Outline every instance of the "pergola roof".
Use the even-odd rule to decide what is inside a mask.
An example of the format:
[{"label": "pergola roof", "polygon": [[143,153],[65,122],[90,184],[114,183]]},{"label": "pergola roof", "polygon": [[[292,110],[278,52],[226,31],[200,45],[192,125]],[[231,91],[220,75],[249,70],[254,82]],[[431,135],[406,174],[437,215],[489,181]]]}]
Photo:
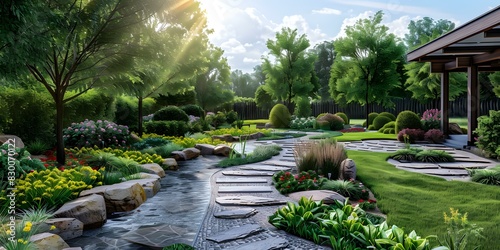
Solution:
[{"label": "pergola roof", "polygon": [[438,73],[446,71],[453,71],[465,72],[472,65],[477,65],[479,71],[500,71],[500,5],[486,13],[451,31],[428,43],[408,53],[407,58],[408,62],[416,61],[417,62],[431,62],[431,72]]}]

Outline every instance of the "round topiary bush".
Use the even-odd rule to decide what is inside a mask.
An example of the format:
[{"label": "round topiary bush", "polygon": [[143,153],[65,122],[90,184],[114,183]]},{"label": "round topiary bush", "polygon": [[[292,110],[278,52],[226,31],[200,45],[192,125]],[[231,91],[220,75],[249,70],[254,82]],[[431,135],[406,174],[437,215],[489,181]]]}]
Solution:
[{"label": "round topiary bush", "polygon": [[422,127],[421,120],[420,122],[420,117],[415,113],[411,111],[406,110],[399,113],[396,120],[396,124],[395,128],[397,133],[402,130],[407,128],[414,129],[421,129]]},{"label": "round topiary bush", "polygon": [[205,117],[205,113],[203,109],[199,106],[194,104],[187,104],[189,105],[185,105],[181,107],[180,107],[187,115],[191,115],[197,117],[203,118]]},{"label": "round topiary bush", "polygon": [[327,121],[328,122],[330,126],[330,130],[337,131],[335,130],[340,130],[344,128],[344,120],[340,117],[336,115],[328,113],[319,118],[318,120],[317,118],[318,123],[323,121]]},{"label": "round topiary bush", "polygon": [[391,121],[395,121],[396,120],[396,116],[391,113],[387,112],[382,112],[378,115],[381,116],[385,116],[391,119]]},{"label": "round topiary bush", "polygon": [[378,116],[378,113],[374,112],[370,113],[369,113],[368,117],[368,121],[366,125],[369,126],[373,124],[373,120]]},{"label": "round topiary bush", "polygon": [[183,110],[176,106],[168,106],[161,109],[154,113],[153,121],[181,121],[188,122],[189,118],[187,114]]},{"label": "round topiary bush", "polygon": [[281,104],[277,104],[270,110],[269,120],[274,127],[277,128],[286,128],[288,127],[291,120],[291,116],[289,111],[287,107],[285,105]]},{"label": "round topiary bush", "polygon": [[380,129],[386,124],[392,121],[391,118],[388,117],[384,115],[378,115],[373,121],[374,130],[378,130]]},{"label": "round topiary bush", "polygon": [[[391,121],[391,122],[386,123],[383,127],[378,130],[380,132],[386,134],[395,134],[395,121]],[[393,132],[390,132],[391,131]]]},{"label": "round topiary bush", "polygon": [[344,120],[344,124],[349,124],[349,119],[347,115],[345,113],[341,112],[336,112],[338,113],[334,114],[340,117]]}]

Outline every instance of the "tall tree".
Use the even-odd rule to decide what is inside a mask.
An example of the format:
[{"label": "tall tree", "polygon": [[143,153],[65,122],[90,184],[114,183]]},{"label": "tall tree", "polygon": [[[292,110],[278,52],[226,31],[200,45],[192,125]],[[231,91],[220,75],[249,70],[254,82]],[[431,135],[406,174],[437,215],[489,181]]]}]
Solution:
[{"label": "tall tree", "polygon": [[[176,1],[152,0],[139,1],[133,0],[82,0],[66,1],[48,0],[43,2],[45,7],[42,14],[34,14],[35,20],[31,20],[42,28],[37,31],[27,30],[29,36],[37,36],[42,31],[43,42],[28,44],[21,47],[24,56],[36,51],[36,59],[31,61],[32,57],[23,57],[16,61],[18,65],[26,67],[34,78],[48,90],[54,100],[56,111],[57,160],[59,164],[65,164],[65,160],[63,136],[63,126],[64,104],[74,99],[119,72],[124,72],[133,66],[131,58],[137,54],[137,33],[141,31],[141,23],[155,15],[163,19],[183,18],[177,14],[195,1],[187,0],[180,4]],[[18,57],[12,50],[6,50],[0,60]],[[65,94],[70,90],[76,90],[70,97]]]},{"label": "tall tree", "polygon": [[251,74],[247,73],[244,73],[240,70],[233,70],[230,75],[232,84],[232,88],[236,95],[240,97],[253,97],[257,88],[258,88],[259,84],[257,80],[253,78]]},{"label": "tall tree", "polygon": [[281,101],[285,101],[290,105],[294,96],[299,95],[308,95],[315,90],[315,85],[311,82],[311,78],[314,74],[313,66],[316,56],[307,54],[306,49],[311,45],[305,34],[299,36],[296,29],[292,30],[289,28],[283,28],[281,31],[276,33],[276,40],[267,40],[267,47],[269,50],[269,55],[273,57],[273,61],[269,58],[265,58],[262,67],[263,71],[266,75],[266,83],[268,92],[276,99]]},{"label": "tall tree", "polygon": [[399,86],[399,76],[397,72],[397,65],[399,60],[402,60],[404,52],[404,45],[396,38],[394,34],[388,33],[388,28],[381,23],[384,14],[380,11],[373,16],[367,19],[360,19],[352,26],[346,27],[346,37],[337,39],[334,43],[335,50],[337,54],[331,70],[330,87],[330,92],[334,100],[338,103],[344,104],[354,102],[366,105],[366,117],[368,120],[369,106],[373,103],[377,103],[389,108],[393,104],[389,92]]},{"label": "tall tree", "polygon": [[499,96],[500,98],[500,72],[497,72],[490,74],[488,77],[490,81],[492,86],[492,90],[498,98]]},{"label": "tall tree", "polygon": [[223,57],[224,51],[217,47],[213,46],[204,53],[207,60],[204,66],[206,70],[195,77],[192,81],[196,94],[198,104],[205,110],[214,110],[224,104],[232,101],[234,97],[234,92],[231,91],[230,86],[230,68],[225,57]]},{"label": "tall tree", "polygon": [[319,96],[321,100],[326,100],[331,99],[329,92],[329,88],[330,70],[333,64],[335,57],[335,53],[334,49],[333,42],[329,41],[324,41],[323,43],[317,44],[314,48],[312,52],[318,56],[314,64],[314,70],[318,78],[319,84],[318,96]]},{"label": "tall tree", "polygon": [[[405,83],[406,89],[412,93],[412,98],[416,99],[422,102],[426,102],[430,100],[439,101],[441,94],[441,78],[440,74],[430,72],[430,63],[411,62],[405,65],[406,74],[407,78]],[[416,21],[412,20],[408,26],[409,33],[405,35],[405,42],[410,50],[412,50],[454,29],[455,25],[454,23],[448,20],[441,19],[436,21],[433,18],[425,17]],[[449,95],[452,100],[462,94],[466,91],[466,83],[467,79],[464,73],[451,73],[450,76]]]}]

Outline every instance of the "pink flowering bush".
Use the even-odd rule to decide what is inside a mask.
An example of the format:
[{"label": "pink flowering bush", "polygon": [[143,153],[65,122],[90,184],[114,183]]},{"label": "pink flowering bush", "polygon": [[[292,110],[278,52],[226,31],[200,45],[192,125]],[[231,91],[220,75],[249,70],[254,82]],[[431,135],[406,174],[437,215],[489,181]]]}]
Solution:
[{"label": "pink flowering bush", "polygon": [[[415,141],[424,139],[424,131],[420,129],[404,129],[400,131],[397,138],[398,138],[398,141],[411,143],[415,143]],[[406,141],[405,139],[406,137]]]},{"label": "pink flowering bush", "polygon": [[112,122],[99,120],[95,122],[91,120],[86,120],[80,123],[72,123],[70,127],[63,130],[64,136],[65,147],[91,147],[95,146],[102,147],[125,147],[128,143],[130,135],[128,126],[118,125]]},{"label": "pink flowering bush", "polygon": [[444,136],[442,131],[438,129],[429,129],[424,135],[424,139],[427,141],[434,143],[442,143],[444,140]]},{"label": "pink flowering bush", "polygon": [[440,111],[437,109],[428,109],[430,110],[426,110],[422,116],[421,123],[422,121],[422,126],[425,132],[431,129],[439,129],[440,127],[440,120],[441,122]]}]

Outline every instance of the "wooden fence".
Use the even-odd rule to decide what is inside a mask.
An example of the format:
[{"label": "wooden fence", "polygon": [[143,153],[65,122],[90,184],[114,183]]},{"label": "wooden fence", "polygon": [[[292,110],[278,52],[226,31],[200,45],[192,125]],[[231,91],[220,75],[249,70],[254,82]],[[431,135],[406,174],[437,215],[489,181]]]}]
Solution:
[{"label": "wooden fence", "polygon": [[[312,111],[312,115],[316,116],[321,113],[331,113],[344,112],[352,119],[365,119],[365,106],[361,106],[358,104],[350,104],[343,106],[336,104],[332,101],[325,101],[323,102],[315,102],[311,104]],[[423,104],[414,99],[395,99],[395,108],[388,109],[376,104],[371,105],[370,112],[375,112],[379,113],[385,111],[392,113],[396,115],[400,112],[406,110],[410,110],[418,114],[423,114],[424,111],[430,109],[440,109],[440,105],[439,100],[429,103]],[[269,116],[270,109],[266,109],[258,108],[255,103],[251,102],[245,103],[235,103],[232,108],[240,115],[242,119],[267,119]],[[462,97],[449,102],[449,117],[467,117],[467,97]],[[500,101],[499,97],[494,99],[480,102],[480,115],[487,115],[490,110],[500,110]]]}]

